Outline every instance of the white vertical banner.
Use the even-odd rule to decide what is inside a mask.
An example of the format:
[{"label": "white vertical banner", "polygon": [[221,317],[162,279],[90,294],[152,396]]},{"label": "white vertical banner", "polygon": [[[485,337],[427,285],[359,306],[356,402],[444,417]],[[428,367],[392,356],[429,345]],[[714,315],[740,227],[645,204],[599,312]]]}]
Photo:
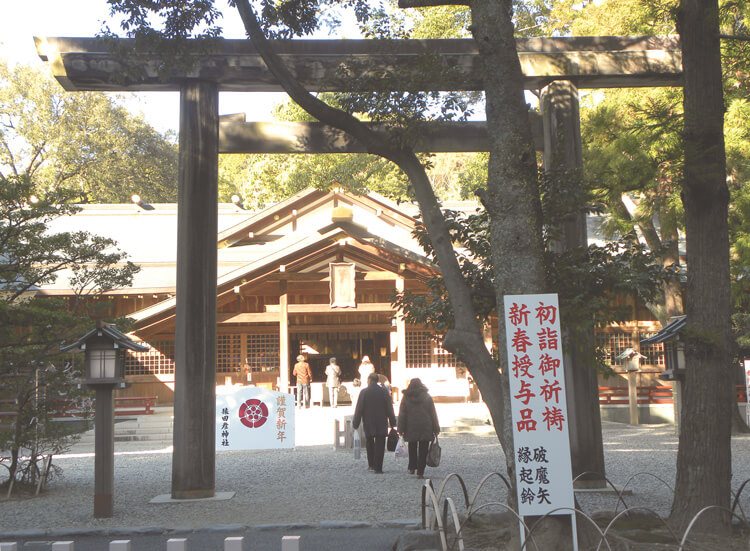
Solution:
[{"label": "white vertical banner", "polygon": [[747,422],[750,426],[750,359],[745,359],[744,362],[745,377],[746,383],[746,416]]},{"label": "white vertical banner", "polygon": [[255,387],[233,386],[218,386],[216,400],[216,450],[248,450],[294,448],[295,440],[295,411],[293,395]]},{"label": "white vertical banner", "polygon": [[[508,356],[512,420],[515,452],[517,496],[520,516],[544,515],[558,508],[573,508],[574,504],[568,421],[558,300],[557,294],[536,295],[505,295],[504,300],[504,314]],[[573,525],[575,534],[575,518],[573,514]]]}]

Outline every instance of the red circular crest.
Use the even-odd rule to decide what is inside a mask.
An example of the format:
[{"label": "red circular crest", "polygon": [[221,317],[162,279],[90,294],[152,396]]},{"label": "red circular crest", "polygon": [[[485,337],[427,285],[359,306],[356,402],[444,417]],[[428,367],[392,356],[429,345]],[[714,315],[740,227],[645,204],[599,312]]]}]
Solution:
[{"label": "red circular crest", "polygon": [[265,403],[257,399],[249,399],[242,404],[239,409],[239,417],[242,424],[250,428],[257,428],[261,426],[266,422],[269,412],[268,408]]}]

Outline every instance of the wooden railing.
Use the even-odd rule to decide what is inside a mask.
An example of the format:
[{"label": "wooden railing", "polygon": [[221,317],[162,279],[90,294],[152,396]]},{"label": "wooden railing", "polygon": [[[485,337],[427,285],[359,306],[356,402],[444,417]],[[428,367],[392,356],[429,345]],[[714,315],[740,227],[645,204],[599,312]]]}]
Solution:
[{"label": "wooden railing", "polygon": [[[639,404],[662,404],[673,403],[672,388],[668,386],[647,386],[647,387],[637,387],[637,399]],[[629,403],[629,391],[628,387],[599,387],[599,400],[601,405],[616,405]]]},{"label": "wooden railing", "polygon": [[[116,397],[114,400],[114,416],[139,415],[148,415],[156,413],[154,409],[157,399],[156,395],[146,397]],[[62,401],[55,404],[55,410],[53,417],[64,418],[62,417],[82,416],[85,410],[78,404],[72,404],[68,402]],[[95,405],[95,399],[90,402],[90,411],[93,416]]]},{"label": "wooden railing", "polygon": [[[646,386],[637,388],[638,404],[669,404],[673,403],[672,387],[668,386]],[[599,387],[599,400],[601,405],[608,405],[629,404],[629,391],[628,387]],[[738,404],[747,402],[745,387],[742,385],[737,385],[735,389]]]},{"label": "wooden railing", "polygon": [[147,397],[121,397],[115,398],[115,416],[130,415],[147,415],[154,414],[154,408],[157,398],[156,396],[151,396]]}]

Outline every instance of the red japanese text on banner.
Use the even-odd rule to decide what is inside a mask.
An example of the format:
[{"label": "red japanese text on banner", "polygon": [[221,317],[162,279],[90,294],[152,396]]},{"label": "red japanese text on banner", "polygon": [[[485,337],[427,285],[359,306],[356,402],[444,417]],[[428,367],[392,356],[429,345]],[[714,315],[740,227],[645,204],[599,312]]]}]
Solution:
[{"label": "red japanese text on banner", "polygon": [[516,464],[517,496],[520,516],[543,515],[559,508],[570,508],[574,506],[567,410],[558,299],[556,294],[538,295],[508,295],[504,297],[504,309],[509,368],[511,406]]}]

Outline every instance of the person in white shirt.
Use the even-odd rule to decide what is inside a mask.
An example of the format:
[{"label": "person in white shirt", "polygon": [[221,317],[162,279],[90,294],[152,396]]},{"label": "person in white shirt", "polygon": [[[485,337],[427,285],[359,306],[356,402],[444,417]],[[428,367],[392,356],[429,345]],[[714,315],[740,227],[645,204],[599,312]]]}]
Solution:
[{"label": "person in white shirt", "polygon": [[368,356],[364,355],[358,369],[360,377],[361,382],[363,387],[367,384],[368,376],[375,371],[374,365],[370,360]]},{"label": "person in white shirt", "polygon": [[333,408],[337,408],[338,395],[340,384],[341,368],[337,365],[335,357],[331,357],[329,363],[325,369],[326,379],[326,384],[329,394],[329,403]]}]

